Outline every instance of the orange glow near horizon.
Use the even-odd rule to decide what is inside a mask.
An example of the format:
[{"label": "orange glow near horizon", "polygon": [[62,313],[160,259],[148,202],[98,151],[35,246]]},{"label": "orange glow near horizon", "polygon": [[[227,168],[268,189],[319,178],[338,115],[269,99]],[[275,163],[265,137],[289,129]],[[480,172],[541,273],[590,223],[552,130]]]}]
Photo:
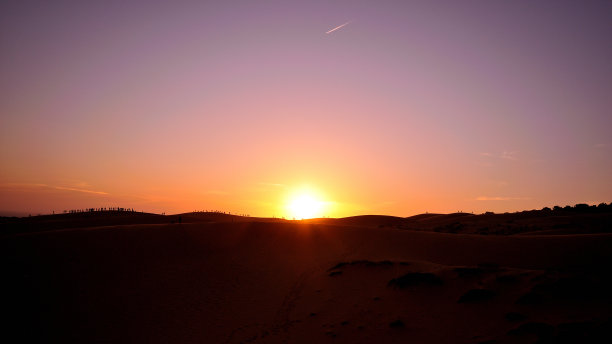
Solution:
[{"label": "orange glow near horizon", "polygon": [[303,219],[307,219],[321,217],[325,215],[326,207],[327,203],[322,200],[318,194],[310,189],[304,188],[294,192],[289,198],[286,207],[287,217],[300,220]]}]

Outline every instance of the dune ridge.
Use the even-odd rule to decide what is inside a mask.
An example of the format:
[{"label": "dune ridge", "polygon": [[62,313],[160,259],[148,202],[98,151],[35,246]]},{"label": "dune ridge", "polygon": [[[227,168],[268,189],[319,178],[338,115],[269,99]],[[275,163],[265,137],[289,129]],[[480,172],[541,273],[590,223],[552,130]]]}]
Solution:
[{"label": "dune ridge", "polygon": [[481,235],[408,230],[400,226],[378,226],[371,216],[366,225],[333,224],[310,221],[253,220],[228,217],[190,219],[189,214],[180,214],[182,222],[108,225],[30,232],[26,235],[8,235],[1,238],[2,268],[7,277],[3,295],[11,295],[7,309],[13,316],[9,328],[30,341],[59,342],[164,342],[274,343],[339,342],[362,343],[381,342],[464,343],[485,342],[514,343],[557,340],[562,337],[588,339],[600,334],[611,319],[610,273],[612,233],[549,235]]}]

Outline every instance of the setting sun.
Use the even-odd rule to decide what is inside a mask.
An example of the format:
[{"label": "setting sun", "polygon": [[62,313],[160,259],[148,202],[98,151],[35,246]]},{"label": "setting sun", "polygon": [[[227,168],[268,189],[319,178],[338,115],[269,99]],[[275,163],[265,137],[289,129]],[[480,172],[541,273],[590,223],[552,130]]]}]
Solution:
[{"label": "setting sun", "polygon": [[612,342],[612,65],[612,1],[486,1],[216,0],[94,1],[0,1],[0,259],[7,299],[1,306],[9,316],[3,334],[23,342],[212,343],[394,343],[414,341],[425,344],[454,343],[573,342],[572,337]]},{"label": "setting sun", "polygon": [[310,193],[298,193],[291,198],[287,206],[288,214],[291,218],[298,219],[308,219],[310,218],[321,217],[324,206],[324,202],[319,199],[315,196]]}]

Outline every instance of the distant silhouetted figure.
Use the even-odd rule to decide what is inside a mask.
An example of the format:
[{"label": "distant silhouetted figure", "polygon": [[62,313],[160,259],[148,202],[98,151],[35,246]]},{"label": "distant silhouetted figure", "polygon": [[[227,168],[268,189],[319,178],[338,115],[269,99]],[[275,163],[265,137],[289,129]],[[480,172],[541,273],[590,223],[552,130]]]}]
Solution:
[{"label": "distant silhouetted figure", "polygon": [[178,221],[179,225],[180,224],[182,223],[182,219],[181,216],[179,216]]}]

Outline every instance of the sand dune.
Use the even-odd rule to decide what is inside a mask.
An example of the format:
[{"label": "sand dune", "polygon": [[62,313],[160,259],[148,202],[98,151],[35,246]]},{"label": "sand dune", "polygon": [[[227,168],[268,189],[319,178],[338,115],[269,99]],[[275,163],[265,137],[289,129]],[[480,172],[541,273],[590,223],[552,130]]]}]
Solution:
[{"label": "sand dune", "polygon": [[609,294],[612,234],[492,236],[442,233],[384,227],[314,224],[295,222],[211,222],[106,226],[33,233],[5,237],[1,240],[9,310],[13,316],[10,326],[26,340],[49,342],[98,342],[209,343],[402,342],[437,343],[524,342],[600,335],[609,325],[612,314]]}]

